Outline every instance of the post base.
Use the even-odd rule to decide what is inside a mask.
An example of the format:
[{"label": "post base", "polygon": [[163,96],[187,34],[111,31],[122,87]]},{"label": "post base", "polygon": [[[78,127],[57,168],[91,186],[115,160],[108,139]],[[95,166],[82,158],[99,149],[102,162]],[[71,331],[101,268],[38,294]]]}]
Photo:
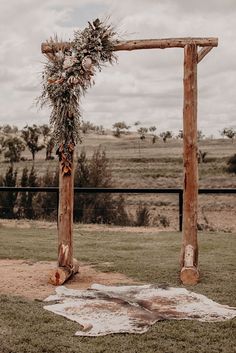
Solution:
[{"label": "post base", "polygon": [[49,276],[48,283],[52,284],[56,286],[62,285],[63,283],[73,275],[79,272],[79,266],[78,261],[74,259],[73,266],[72,268],[66,267],[58,267],[50,272]]},{"label": "post base", "polygon": [[194,285],[198,283],[199,281],[199,272],[197,268],[193,266],[191,267],[183,267],[181,271],[180,276],[181,282],[185,285]]}]

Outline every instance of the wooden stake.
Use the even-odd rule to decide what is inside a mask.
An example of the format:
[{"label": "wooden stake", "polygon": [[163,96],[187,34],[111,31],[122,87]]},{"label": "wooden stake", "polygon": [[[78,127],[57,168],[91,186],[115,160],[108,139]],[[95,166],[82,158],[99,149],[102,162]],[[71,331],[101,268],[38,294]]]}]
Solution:
[{"label": "wooden stake", "polygon": [[198,190],[198,168],[197,153],[198,149],[197,142],[197,46],[193,44],[189,44],[185,46],[184,53],[184,91],[183,130],[184,158],[184,199],[183,240],[181,254],[181,272],[180,276],[181,280],[184,284],[193,284],[197,283],[199,279],[198,264],[197,222]]}]

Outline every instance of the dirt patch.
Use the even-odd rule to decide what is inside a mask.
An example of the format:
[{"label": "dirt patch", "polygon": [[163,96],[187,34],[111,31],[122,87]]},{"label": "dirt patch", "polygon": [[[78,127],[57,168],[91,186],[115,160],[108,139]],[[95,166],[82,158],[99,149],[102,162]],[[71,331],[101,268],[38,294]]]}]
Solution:
[{"label": "dirt patch", "polygon": [[[19,295],[31,299],[37,299],[42,300],[55,292],[55,286],[49,284],[48,281],[50,270],[54,269],[56,265],[55,262],[48,262],[42,261],[38,262],[34,262],[22,260],[0,260],[1,275],[0,288],[0,293],[3,294]],[[66,283],[66,288],[79,289],[87,289],[94,283],[109,285],[116,284],[127,284],[136,283],[131,279],[122,274],[118,273],[107,272],[105,273],[95,270],[92,265],[88,265],[81,263],[79,273]]]}]

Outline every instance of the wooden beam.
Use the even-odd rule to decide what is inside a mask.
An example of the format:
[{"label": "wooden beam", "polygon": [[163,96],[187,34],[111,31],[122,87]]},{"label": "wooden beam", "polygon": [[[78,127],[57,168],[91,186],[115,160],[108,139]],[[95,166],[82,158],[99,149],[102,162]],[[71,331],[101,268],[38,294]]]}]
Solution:
[{"label": "wooden beam", "polygon": [[156,49],[177,48],[183,48],[187,45],[192,44],[203,47],[211,46],[214,47],[218,45],[218,39],[216,38],[168,38],[166,39],[153,39],[135,40],[131,40],[120,42],[118,42],[115,46],[114,51],[126,50],[149,49]]},{"label": "wooden beam", "polygon": [[[114,47],[114,51],[121,51],[126,50],[128,51],[142,49],[154,49],[177,48],[184,48],[185,46],[190,44],[202,47],[218,47],[218,38],[211,37],[209,38],[195,38],[187,37],[185,38],[178,38],[156,39],[130,40],[126,41],[117,41]],[[41,48],[42,53],[46,54],[50,53],[54,53],[60,50],[68,49],[72,46],[70,42],[65,42],[59,43],[54,44],[48,43],[42,43]]]},{"label": "wooden beam", "polygon": [[198,53],[197,58],[197,63],[199,63],[210,51],[214,48],[211,46],[207,47],[203,47]]},{"label": "wooden beam", "polygon": [[184,212],[183,233],[183,237],[181,253],[181,272],[180,276],[181,280],[184,284],[193,284],[197,283],[199,279],[198,264],[197,222],[198,192],[198,167],[197,154],[198,150],[197,141],[197,46],[193,44],[187,44],[184,50],[184,97],[183,122],[184,168],[184,203],[183,208]]}]

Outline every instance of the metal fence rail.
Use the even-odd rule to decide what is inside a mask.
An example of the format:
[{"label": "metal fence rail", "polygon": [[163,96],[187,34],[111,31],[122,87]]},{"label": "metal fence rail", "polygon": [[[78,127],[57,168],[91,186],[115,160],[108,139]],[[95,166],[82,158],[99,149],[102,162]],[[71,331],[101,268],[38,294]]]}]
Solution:
[{"label": "metal fence rail", "polygon": [[[167,189],[162,188],[158,189],[159,188],[93,188],[87,187],[89,188],[83,187],[84,188],[75,187],[74,190],[75,193],[87,193],[92,194],[105,193],[109,193],[120,194],[118,193],[127,194],[178,194],[179,223],[179,231],[182,231],[183,217],[183,189],[179,188],[165,188]],[[59,199],[59,187],[16,187],[0,186],[0,192],[32,192],[37,193],[42,192],[57,193]],[[198,194],[236,194],[236,188],[203,188],[198,190]]]}]

